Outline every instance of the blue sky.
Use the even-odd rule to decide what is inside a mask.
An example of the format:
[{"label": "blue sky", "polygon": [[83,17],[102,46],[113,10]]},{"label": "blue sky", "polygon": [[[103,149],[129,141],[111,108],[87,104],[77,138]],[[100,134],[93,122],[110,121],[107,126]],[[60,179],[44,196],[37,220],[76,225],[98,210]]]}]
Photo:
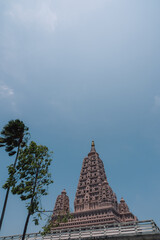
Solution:
[{"label": "blue sky", "polygon": [[[91,141],[95,139],[96,149],[104,163],[108,180],[113,190],[117,195],[118,201],[123,196],[132,212],[141,220],[154,219],[160,227],[160,187],[160,75],[160,0],[154,0],[39,0],[14,0],[0,0],[0,109],[1,115],[0,130],[9,120],[19,118],[30,128],[32,140],[49,147],[54,153],[54,158],[51,170],[54,183],[49,189],[49,194],[43,201],[43,206],[48,210],[53,210],[57,195],[65,188],[70,198],[70,207],[73,212],[73,203],[76,191],[83,158],[87,155],[90,150]],[[1,235],[22,234],[26,213],[25,204],[17,197],[10,194],[9,202]],[[6,166],[13,160],[1,148],[0,153],[1,158],[0,185],[2,186],[7,176]],[[44,224],[44,219],[39,226],[35,227],[31,220],[27,232],[38,232]],[[0,188],[0,207],[3,203],[5,191]]]}]

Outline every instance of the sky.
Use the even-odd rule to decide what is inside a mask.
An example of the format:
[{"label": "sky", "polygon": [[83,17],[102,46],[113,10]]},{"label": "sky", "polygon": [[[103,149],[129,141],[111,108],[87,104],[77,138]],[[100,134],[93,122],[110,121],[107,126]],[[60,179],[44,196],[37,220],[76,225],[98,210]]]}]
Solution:
[{"label": "sky", "polygon": [[[92,140],[94,140],[96,149],[103,161],[108,181],[120,202],[122,196],[126,201],[131,211],[141,220],[153,219],[159,227],[160,224],[160,112],[160,0],[40,0],[0,0],[0,129],[12,119],[20,119],[28,126],[32,140],[39,144],[46,145],[53,153],[53,162],[50,169],[54,183],[49,188],[49,194],[42,199],[43,207],[47,210],[52,211],[57,197],[65,187],[70,200],[70,209],[74,210],[73,204],[83,159],[90,150]],[[10,194],[3,226],[0,235],[22,234],[27,212],[24,203],[16,196]],[[7,177],[7,166],[14,161],[14,157],[9,157],[2,147],[0,153],[1,166],[0,171],[0,187],[4,184]],[[39,226],[35,227],[31,218],[27,232],[38,232],[45,225],[46,219],[45,215]],[[6,190],[0,189],[0,206],[2,207]]]}]

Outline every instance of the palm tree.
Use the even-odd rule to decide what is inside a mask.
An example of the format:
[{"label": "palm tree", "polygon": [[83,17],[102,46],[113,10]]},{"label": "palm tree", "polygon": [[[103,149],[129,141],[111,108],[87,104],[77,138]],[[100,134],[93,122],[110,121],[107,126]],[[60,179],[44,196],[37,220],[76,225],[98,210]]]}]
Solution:
[{"label": "palm tree", "polygon": [[[1,132],[0,143],[0,147],[5,147],[5,151],[9,153],[7,154],[10,156],[12,156],[16,154],[15,160],[13,166],[14,170],[15,169],[19,153],[21,147],[25,147],[24,146],[27,141],[28,129],[23,122],[18,119],[14,120],[12,120],[7,123],[3,128]],[[7,189],[4,203],[1,215],[0,222],[0,229],[1,229],[4,216],[8,199],[10,188],[12,186],[8,185]]]}]

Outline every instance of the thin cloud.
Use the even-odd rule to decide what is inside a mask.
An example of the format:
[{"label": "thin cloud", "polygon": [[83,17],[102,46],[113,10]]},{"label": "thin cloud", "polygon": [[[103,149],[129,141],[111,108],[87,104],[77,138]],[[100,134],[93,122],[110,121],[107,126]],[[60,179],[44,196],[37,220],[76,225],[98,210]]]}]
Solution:
[{"label": "thin cloud", "polygon": [[36,1],[31,3],[33,4],[26,4],[23,0],[21,3],[17,4],[17,3],[12,5],[11,7],[6,13],[12,20],[19,24],[22,24],[27,27],[31,27],[33,26],[42,29],[42,28],[48,31],[54,31],[55,29],[56,24],[57,20],[57,16],[55,12],[54,12],[50,1]]},{"label": "thin cloud", "polygon": [[1,81],[0,84],[0,101],[1,99],[0,104],[1,104],[5,103],[6,105],[7,107],[7,105],[11,107],[11,110],[17,114],[18,113],[17,106],[15,99],[15,94],[14,90],[7,85],[5,84]]},{"label": "thin cloud", "polygon": [[14,90],[7,86],[8,85],[0,84],[0,97],[2,98],[6,98],[10,97],[14,95]]}]

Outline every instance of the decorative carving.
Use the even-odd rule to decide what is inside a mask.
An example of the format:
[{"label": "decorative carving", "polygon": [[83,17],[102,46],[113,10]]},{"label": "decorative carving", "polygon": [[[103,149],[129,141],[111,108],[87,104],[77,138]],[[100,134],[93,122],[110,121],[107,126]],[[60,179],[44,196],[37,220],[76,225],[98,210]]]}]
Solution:
[{"label": "decorative carving", "polygon": [[[95,149],[94,141],[92,141],[91,150],[88,154],[88,156],[84,158],[81,171],[76,193],[74,204],[74,213],[71,213],[72,219],[65,223],[60,223],[59,228],[68,228],[100,224],[104,224],[108,223],[133,221],[138,219],[130,212],[128,207],[123,198],[121,200],[119,204],[118,204],[116,195],[113,191],[108,182],[105,172],[103,163]],[[54,209],[53,222],[56,221],[56,215],[62,214],[63,216],[69,209],[69,199],[64,190],[61,195],[58,196]]]},{"label": "decorative carving", "polygon": [[119,211],[121,214],[124,213],[128,213],[129,211],[129,210],[128,206],[123,198],[121,198],[119,205]]},{"label": "decorative carving", "polygon": [[121,198],[119,205],[119,212],[121,217],[121,221],[123,222],[132,221],[136,221],[138,220],[137,217],[134,216],[129,210],[128,206],[123,198]]},{"label": "decorative carving", "polygon": [[84,158],[81,172],[78,185],[75,199],[74,204],[75,212],[79,212],[91,209],[100,209],[110,205],[111,206],[115,207],[117,211],[117,209],[118,205],[116,196],[113,192],[107,181],[107,178],[105,172],[103,163],[95,149],[95,146],[94,141],[92,141],[90,154],[89,152],[88,157]]},{"label": "decorative carving", "polygon": [[64,215],[68,213],[69,213],[69,198],[66,193],[65,189],[60,193],[62,194],[57,197],[53,213],[53,215]]}]

